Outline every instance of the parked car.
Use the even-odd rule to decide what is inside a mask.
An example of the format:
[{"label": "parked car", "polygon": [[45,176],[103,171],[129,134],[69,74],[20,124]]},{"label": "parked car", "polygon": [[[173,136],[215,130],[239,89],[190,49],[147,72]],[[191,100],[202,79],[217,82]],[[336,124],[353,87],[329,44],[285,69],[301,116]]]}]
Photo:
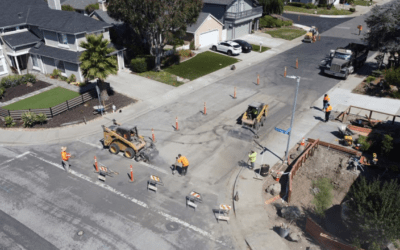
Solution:
[{"label": "parked car", "polygon": [[241,47],[242,48],[242,52],[246,52],[244,51],[248,52],[252,51],[252,45],[247,42],[243,40],[237,39],[239,40],[234,40],[232,41],[238,43]]},{"label": "parked car", "polygon": [[212,46],[212,50],[217,51],[219,51],[227,53],[229,56],[234,55],[239,55],[242,51],[242,49],[240,45],[234,42],[230,41],[225,41],[227,42],[221,42],[216,45],[214,45]]}]

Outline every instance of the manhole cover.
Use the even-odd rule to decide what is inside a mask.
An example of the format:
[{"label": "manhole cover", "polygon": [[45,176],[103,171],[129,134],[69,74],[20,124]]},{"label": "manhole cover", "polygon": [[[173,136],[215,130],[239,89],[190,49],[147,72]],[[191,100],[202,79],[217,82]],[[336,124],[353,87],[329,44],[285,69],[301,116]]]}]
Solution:
[{"label": "manhole cover", "polygon": [[167,223],[166,226],[167,230],[171,231],[175,231],[179,229],[179,225],[178,224],[174,222],[169,222],[171,223]]},{"label": "manhole cover", "polygon": [[82,231],[78,231],[77,234],[78,236],[82,236],[84,233],[84,231],[80,230]]}]

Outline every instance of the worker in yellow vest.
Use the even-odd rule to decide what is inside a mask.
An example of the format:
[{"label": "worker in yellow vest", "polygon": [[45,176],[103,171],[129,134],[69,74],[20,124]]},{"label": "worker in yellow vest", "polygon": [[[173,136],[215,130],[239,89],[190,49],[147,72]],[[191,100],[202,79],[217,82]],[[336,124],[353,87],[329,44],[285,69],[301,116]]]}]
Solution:
[{"label": "worker in yellow vest", "polygon": [[189,163],[188,159],[184,156],[183,157],[180,153],[179,155],[178,153],[177,162],[182,164],[182,168],[181,175],[184,176],[186,175],[189,165]]},{"label": "worker in yellow vest", "polygon": [[329,121],[329,118],[332,110],[332,106],[329,104],[327,104],[327,107],[325,111],[325,122]]},{"label": "worker in yellow vest", "polygon": [[69,165],[69,160],[71,156],[72,155],[66,152],[67,147],[61,147],[61,151],[62,165],[69,174],[70,170],[69,172],[70,163]]},{"label": "worker in yellow vest", "polygon": [[249,155],[250,167],[250,169],[254,169],[256,158],[257,154],[258,153],[253,150],[252,149]]},{"label": "worker in yellow vest", "polygon": [[373,153],[373,160],[372,161],[374,165],[377,165],[378,159],[377,158],[377,154],[375,153]]}]

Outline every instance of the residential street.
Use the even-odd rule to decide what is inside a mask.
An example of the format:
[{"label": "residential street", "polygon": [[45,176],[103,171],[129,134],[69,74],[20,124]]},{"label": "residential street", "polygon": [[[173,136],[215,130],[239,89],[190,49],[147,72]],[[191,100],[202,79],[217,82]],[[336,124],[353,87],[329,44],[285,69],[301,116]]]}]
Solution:
[{"label": "residential street", "polygon": [[[365,25],[364,16],[352,18],[326,18],[303,16],[297,23],[297,15],[283,14],[298,24],[318,27],[321,34],[321,40],[313,44],[303,43],[256,64],[240,67],[210,84],[190,92],[170,91],[170,87],[155,92],[153,98],[158,100],[151,104],[133,91],[127,94],[143,101],[122,112],[90,123],[69,128],[70,140],[64,140],[68,135],[63,128],[51,134],[60,134],[60,138],[49,138],[47,132],[40,131],[31,137],[32,146],[23,141],[23,135],[12,138],[18,131],[1,131],[2,135],[0,151],[0,220],[5,222],[0,227],[0,249],[216,249],[246,249],[246,244],[241,236],[240,221],[231,210],[231,222],[217,221],[214,213],[220,204],[232,205],[232,187],[241,168],[247,167],[246,163],[250,149],[260,150],[251,135],[252,131],[241,128],[236,122],[251,102],[264,102],[270,106],[266,124],[260,129],[258,142],[262,144],[286,145],[287,140],[277,140],[275,128],[289,129],[296,84],[295,80],[282,77],[286,66],[287,74],[301,77],[296,113],[296,122],[302,119],[314,120],[318,118],[305,116],[314,102],[339,83],[341,79],[321,75],[318,65],[332,49],[359,41],[357,25]],[[151,163],[136,162],[121,155],[113,155],[102,146],[103,132],[99,124],[110,125],[112,117],[127,125],[137,125],[141,135],[151,138],[151,128],[155,130],[156,144],[160,155]],[[170,168],[178,154],[186,155],[191,165],[186,176],[173,175]],[[120,173],[102,182],[98,180],[98,174],[94,172],[94,155],[100,164]],[[65,145],[74,158],[70,160],[72,172],[68,174],[61,168],[60,147]],[[195,209],[186,206],[186,197],[192,191],[200,192],[203,202]],[[164,184],[155,192],[146,190],[150,175],[160,176]],[[281,152],[267,152],[263,163],[273,165],[285,154]],[[130,165],[133,165],[134,183],[129,182]],[[207,105],[207,115],[202,114],[204,101]],[[179,121],[179,131],[175,131],[175,117]],[[148,90],[142,90],[139,95],[152,95]],[[47,142],[36,145],[34,137]],[[237,99],[232,99],[235,86],[237,90]],[[257,74],[260,74],[260,86],[256,84]],[[299,69],[295,69],[296,57],[299,61]],[[160,96],[169,93],[170,97]],[[261,164],[260,155],[257,164]],[[77,235],[82,230],[84,235]]]}]

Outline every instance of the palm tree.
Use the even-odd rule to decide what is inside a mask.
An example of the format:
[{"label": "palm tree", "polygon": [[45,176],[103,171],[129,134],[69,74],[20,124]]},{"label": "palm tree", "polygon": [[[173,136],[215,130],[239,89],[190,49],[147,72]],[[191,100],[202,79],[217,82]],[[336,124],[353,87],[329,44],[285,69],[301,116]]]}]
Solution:
[{"label": "palm tree", "polygon": [[98,79],[100,83],[100,88],[102,91],[102,96],[107,97],[104,99],[108,99],[108,97],[106,89],[102,88],[104,85],[104,80],[111,74],[117,74],[117,60],[115,56],[107,56],[111,53],[115,51],[115,49],[111,47],[108,47],[110,41],[106,39],[103,39],[103,35],[101,34],[97,36],[95,35],[86,35],[87,42],[81,42],[80,46],[86,50],[80,55],[82,73],[85,78],[91,80]]}]

